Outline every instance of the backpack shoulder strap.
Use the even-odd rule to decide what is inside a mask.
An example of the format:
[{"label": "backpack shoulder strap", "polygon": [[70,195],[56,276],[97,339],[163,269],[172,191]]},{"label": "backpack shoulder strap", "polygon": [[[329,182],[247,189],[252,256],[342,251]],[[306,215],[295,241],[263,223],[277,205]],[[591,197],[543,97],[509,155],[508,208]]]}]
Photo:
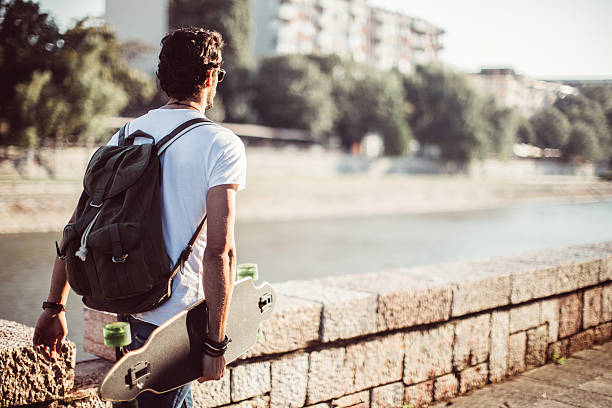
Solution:
[{"label": "backpack shoulder strap", "polygon": [[203,219],[195,231],[187,245],[180,254],[178,259],[176,263],[172,268],[171,279],[175,276],[178,270],[183,268],[184,263],[185,263],[193,250],[193,246],[195,243],[198,237],[202,231],[207,219],[207,215],[205,215]]},{"label": "backpack shoulder strap", "polygon": [[128,125],[128,123],[126,123],[120,128],[118,137],[118,141],[117,145],[119,146],[123,146],[125,142],[125,139],[126,129]]},{"label": "backpack shoulder strap", "polygon": [[191,119],[183,123],[173,130],[172,132],[165,136],[156,143],[157,150],[159,155],[160,155],[175,141],[190,130],[203,124],[208,123],[214,123],[210,120],[203,117],[201,118],[197,118]]}]

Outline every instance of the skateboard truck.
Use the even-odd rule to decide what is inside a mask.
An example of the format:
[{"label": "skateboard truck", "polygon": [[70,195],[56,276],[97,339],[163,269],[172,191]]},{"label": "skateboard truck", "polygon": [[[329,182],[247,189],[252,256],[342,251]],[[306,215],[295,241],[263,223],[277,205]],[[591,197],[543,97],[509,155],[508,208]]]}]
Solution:
[{"label": "skateboard truck", "polygon": [[273,305],[272,298],[272,294],[270,293],[266,293],[260,297],[259,300],[258,304],[260,311],[263,315],[266,311],[272,308],[272,303]]},{"label": "skateboard truck", "polygon": [[131,388],[135,387],[139,389],[143,389],[144,385],[144,381],[150,376],[151,372],[151,366],[149,362],[145,361],[141,361],[128,370],[128,376],[126,376],[126,384]]}]

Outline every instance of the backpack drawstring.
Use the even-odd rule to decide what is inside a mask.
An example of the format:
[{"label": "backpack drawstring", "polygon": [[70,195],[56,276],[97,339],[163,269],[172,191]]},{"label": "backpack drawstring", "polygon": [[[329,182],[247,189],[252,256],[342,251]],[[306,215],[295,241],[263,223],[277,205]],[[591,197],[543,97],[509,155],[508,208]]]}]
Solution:
[{"label": "backpack drawstring", "polygon": [[93,226],[101,212],[99,209],[97,213],[91,222],[88,225],[83,234],[81,238],[81,245],[79,249],[74,255],[80,259],[84,262],[86,261],[87,253],[87,246],[86,248],[87,240],[88,236]]}]

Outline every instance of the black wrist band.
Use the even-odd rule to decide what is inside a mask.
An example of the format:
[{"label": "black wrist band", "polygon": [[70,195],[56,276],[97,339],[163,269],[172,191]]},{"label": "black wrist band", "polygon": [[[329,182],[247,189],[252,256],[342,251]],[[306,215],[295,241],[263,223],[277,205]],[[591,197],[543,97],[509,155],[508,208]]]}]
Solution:
[{"label": "black wrist band", "polygon": [[203,352],[213,357],[219,357],[223,355],[227,349],[227,346],[231,340],[226,336],[222,342],[218,342],[211,340],[207,338],[203,344]]},{"label": "black wrist band", "polygon": [[55,310],[59,313],[60,312],[65,312],[66,310],[66,306],[60,303],[56,302],[52,302],[45,301],[42,305],[42,309],[51,309]]}]

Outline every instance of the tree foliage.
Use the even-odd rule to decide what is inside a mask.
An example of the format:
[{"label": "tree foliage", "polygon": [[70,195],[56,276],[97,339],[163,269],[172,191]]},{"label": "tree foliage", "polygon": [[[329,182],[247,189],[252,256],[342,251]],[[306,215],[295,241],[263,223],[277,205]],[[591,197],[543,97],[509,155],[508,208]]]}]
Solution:
[{"label": "tree foliage", "polygon": [[485,116],[482,111],[483,104],[481,98],[471,87],[466,76],[448,70],[439,65],[417,66],[415,74],[404,81],[406,97],[412,107],[409,117],[409,122],[421,146],[435,145],[440,147],[441,159],[464,164],[475,158],[481,158],[485,156],[490,146],[487,130],[488,124]]},{"label": "tree foliage", "polygon": [[603,157],[603,153],[600,148],[598,138],[594,128],[584,121],[577,121],[572,127],[568,142],[563,150],[565,156],[572,160],[581,162],[586,161],[598,161]]},{"label": "tree foliage", "polygon": [[552,105],[541,110],[532,117],[531,121],[535,134],[535,145],[542,148],[553,148],[562,149],[567,143],[569,139],[571,129],[571,125],[568,119],[563,112]]},{"label": "tree foliage", "polygon": [[411,138],[411,132],[405,118],[405,106],[401,75],[396,72],[386,72],[380,71],[368,65],[359,64],[349,60],[345,60],[333,56],[313,56],[309,58],[317,63],[327,80],[331,82],[331,99],[335,102],[336,110],[336,116],[333,128],[333,134],[339,136],[341,144],[346,150],[356,143],[361,143],[366,134],[372,132],[380,135],[384,143],[384,154],[389,155],[398,155],[404,153]]},{"label": "tree foliage", "polygon": [[494,100],[485,100],[484,111],[486,115],[487,125],[487,130],[489,141],[489,146],[490,152],[495,153],[500,159],[507,159],[511,157],[513,145],[518,141],[518,132],[521,121],[521,116],[515,109],[502,107],[498,107]]},{"label": "tree foliage", "polygon": [[330,97],[331,91],[331,84],[323,74],[316,63],[302,55],[292,55],[266,58],[261,61],[257,77],[253,107],[258,115],[260,123],[270,126],[305,129],[309,131],[316,137],[321,137],[331,131],[335,118],[336,110]]},{"label": "tree foliage", "polygon": [[[18,0],[2,2],[0,54],[3,58],[2,73],[6,105],[0,112],[0,120],[6,124],[0,137],[2,144],[17,144],[29,147],[52,141],[69,142],[95,140],[107,134],[106,118],[117,114],[128,102],[128,94],[145,99],[154,93],[154,84],[140,74],[128,68],[121,55],[120,47],[113,34],[105,27],[90,25],[87,20],[79,22],[65,33],[60,33],[53,23],[45,14],[41,14],[37,4]],[[11,56],[17,59],[17,63],[9,58],[6,65],[3,59]]]}]

